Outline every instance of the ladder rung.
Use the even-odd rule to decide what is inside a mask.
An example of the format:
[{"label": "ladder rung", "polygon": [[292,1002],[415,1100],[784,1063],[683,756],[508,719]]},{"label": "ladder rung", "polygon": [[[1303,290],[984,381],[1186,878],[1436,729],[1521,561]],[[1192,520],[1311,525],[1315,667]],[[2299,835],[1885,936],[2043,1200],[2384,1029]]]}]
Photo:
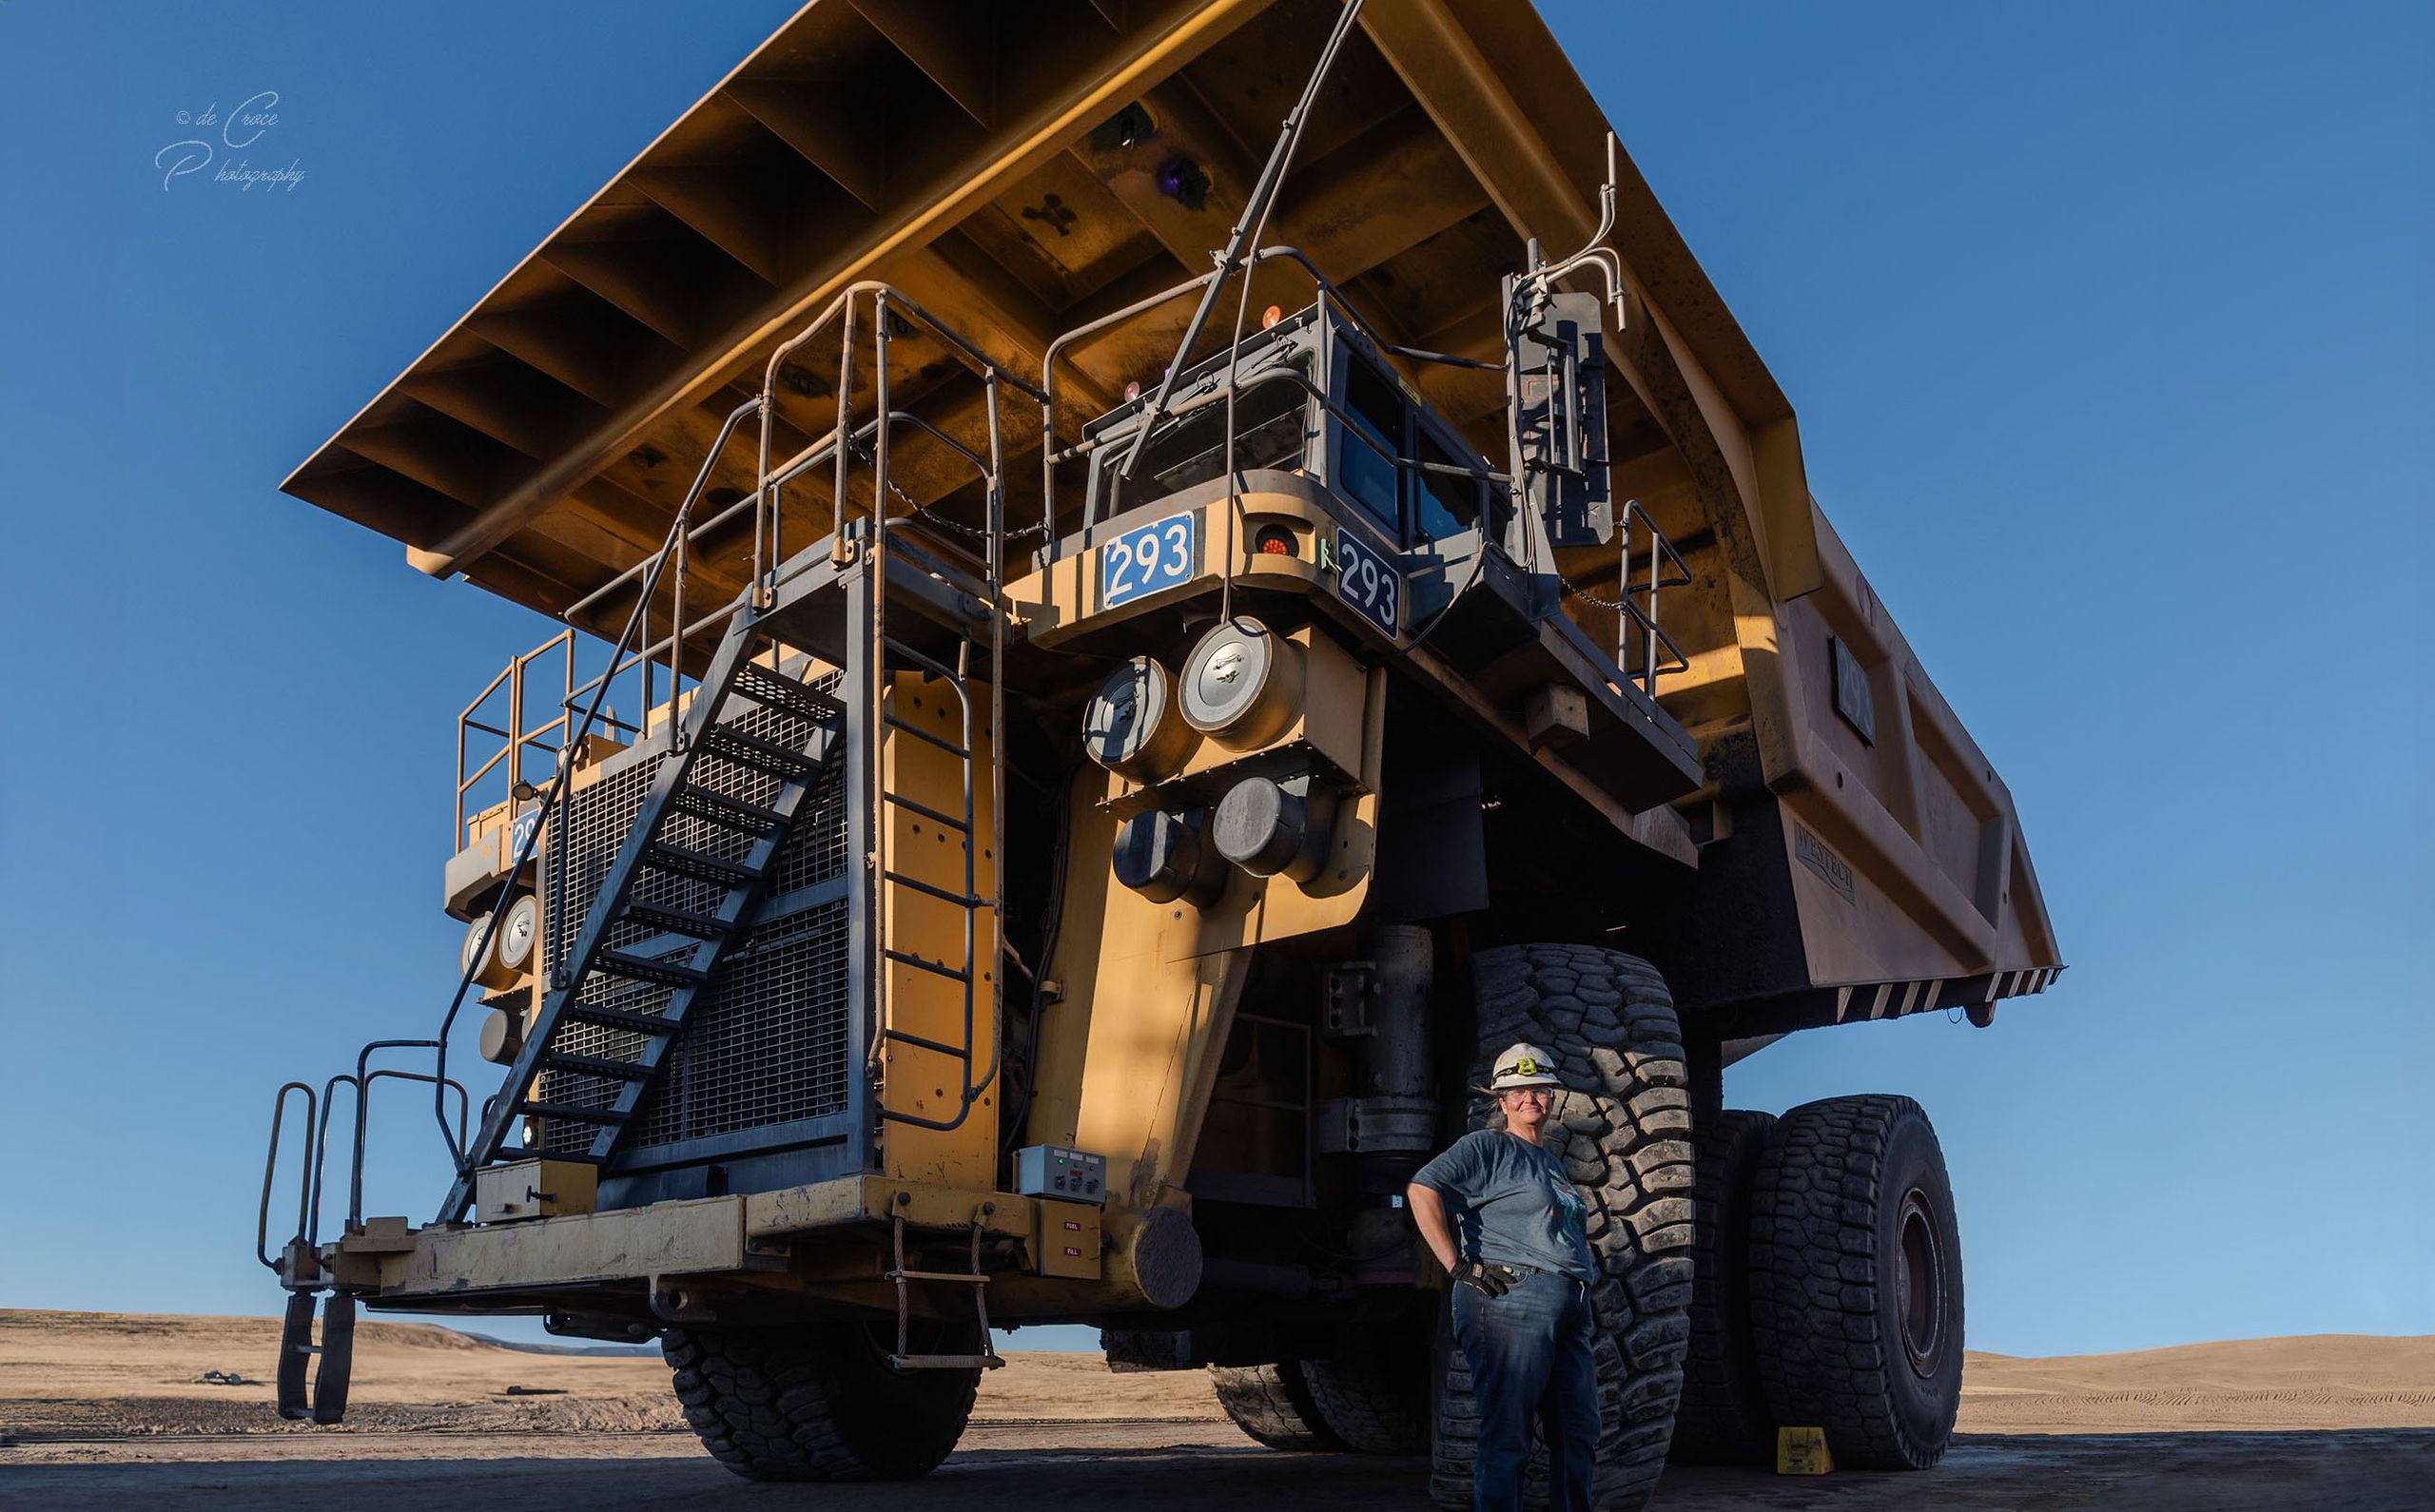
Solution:
[{"label": "ladder rung", "polygon": [[642,861],[654,869],[701,881],[732,886],[756,882],[762,874],[747,864],[686,847],[653,841],[645,850]]},{"label": "ladder rung", "polygon": [[670,799],[670,804],[680,812],[734,829],[764,832],[775,829],[788,823],[787,816],[776,810],[734,799],[709,789],[689,784],[678,787]]},{"label": "ladder rung", "polygon": [[804,778],[818,769],[818,763],[808,756],[781,744],[720,725],[714,725],[704,732],[698,746],[702,751],[789,780]]},{"label": "ladder rung", "polygon": [[968,835],[972,829],[969,824],[917,801],[893,792],[882,792],[883,801],[922,815],[942,825]]},{"label": "ladder rung", "polygon": [[693,967],[673,962],[633,956],[617,951],[602,950],[594,957],[594,968],[632,979],[677,987],[696,987],[709,980],[709,974]]},{"label": "ladder rung", "polygon": [[884,1278],[890,1281],[907,1280],[912,1281],[984,1284],[990,1279],[987,1275],[957,1272],[944,1272],[911,1270],[888,1271]]},{"label": "ladder rung", "polygon": [[886,870],[882,875],[887,881],[893,883],[909,887],[968,910],[984,906],[988,901],[972,895],[953,892],[894,870]]},{"label": "ladder rung", "polygon": [[732,691],[756,703],[780,708],[806,720],[824,721],[844,713],[844,705],[834,697],[759,664],[749,663],[738,670]]},{"label": "ladder rung", "polygon": [[906,1031],[890,1029],[885,1032],[885,1037],[893,1041],[906,1043],[961,1059],[970,1059],[966,1050]]},{"label": "ladder rung", "polygon": [[556,1120],[600,1124],[620,1124],[630,1121],[634,1115],[633,1112],[612,1108],[588,1108],[576,1105],[519,1100],[515,1109],[516,1114]]},{"label": "ladder rung", "polygon": [[546,1068],[611,1079],[642,1080],[650,1076],[654,1069],[640,1062],[618,1060],[562,1052],[544,1052],[541,1064]]},{"label": "ladder rung", "polygon": [[702,940],[721,939],[739,928],[736,921],[716,916],[637,901],[628,901],[623,916],[628,920]]},{"label": "ladder rung", "polygon": [[962,693],[964,677],[944,663],[922,649],[897,637],[884,635],[882,639],[885,647],[894,650],[916,663],[928,672],[954,687]]},{"label": "ladder rung", "polygon": [[948,968],[940,963],[928,961],[915,956],[887,947],[882,953],[889,960],[960,982],[969,982],[969,972],[962,969]]},{"label": "ladder rung", "polygon": [[682,1021],[660,1017],[569,1001],[559,1009],[559,1018],[653,1037],[674,1035],[683,1029]]},{"label": "ladder rung", "polygon": [[970,753],[967,748],[890,713],[885,717],[885,723],[893,727],[912,735],[936,746],[960,760],[970,761]]},{"label": "ladder rung", "polygon": [[988,1369],[1003,1367],[1005,1361],[993,1354],[977,1355],[892,1355],[888,1357],[891,1367],[898,1369],[946,1368],[964,1369],[980,1368]]}]

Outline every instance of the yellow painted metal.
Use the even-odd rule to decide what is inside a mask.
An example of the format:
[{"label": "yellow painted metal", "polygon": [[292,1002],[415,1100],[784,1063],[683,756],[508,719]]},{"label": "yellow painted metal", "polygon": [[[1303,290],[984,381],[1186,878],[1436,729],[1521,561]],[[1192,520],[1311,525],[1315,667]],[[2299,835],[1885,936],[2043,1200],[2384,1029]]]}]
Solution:
[{"label": "yellow painted metal", "polygon": [[1308,769],[1312,762],[1366,792],[1378,788],[1384,677],[1380,669],[1364,669],[1327,630],[1307,625],[1284,633],[1282,638],[1299,649],[1302,685],[1291,721],[1264,746],[1241,752],[1204,738],[1176,770],[1156,784],[1139,784],[1113,772],[1103,803],[1121,817],[1159,804],[1160,795],[1185,787],[1211,796],[1239,774],[1270,771],[1287,757],[1296,769]]},{"label": "yellow painted metal", "polygon": [[1025,1238],[1032,1232],[1034,1198],[986,1189],[953,1188],[897,1180],[875,1174],[866,1174],[747,1196],[745,1229],[751,1240],[765,1241],[861,1225],[883,1225],[901,1212],[912,1226],[945,1229],[967,1228],[977,1220],[991,1236]]},{"label": "yellow painted metal", "polygon": [[[1332,593],[1330,572],[1319,564],[1316,535],[1338,529],[1341,522],[1318,500],[1322,489],[1315,480],[1277,473],[1253,473],[1237,499],[1234,528],[1229,532],[1223,493],[1198,488],[1179,495],[1174,512],[1193,516],[1196,556],[1190,572],[1175,584],[1108,610],[1101,602],[1102,552],[1118,532],[1102,527],[1096,542],[1008,585],[1010,610],[1031,641],[1043,647],[1063,644],[1084,630],[1101,630],[1197,596],[1217,582],[1231,555],[1236,584],[1309,594],[1326,601]],[[1273,525],[1294,532],[1297,550],[1291,554],[1258,552],[1255,546],[1261,529]],[[1403,555],[1400,545],[1365,524],[1354,528],[1381,554]]]},{"label": "yellow painted metal", "polygon": [[476,1176],[476,1213],[478,1222],[488,1223],[536,1219],[594,1212],[598,1169],[587,1163],[546,1159],[529,1159],[480,1169]]},{"label": "yellow painted metal", "polygon": [[642,1279],[662,1275],[718,1273],[745,1269],[744,1196],[661,1203],[635,1209],[474,1229],[425,1229],[410,1251],[381,1257],[380,1270],[382,1299]]},{"label": "yellow painted metal", "polygon": [[1030,1250],[1035,1271],[1043,1276],[1082,1280],[1098,1280],[1101,1273],[1101,1229],[1100,1209],[1090,1205],[1048,1200],[1037,1203]]},{"label": "yellow painted metal", "polygon": [[[972,940],[967,960],[966,908],[888,876],[890,872],[949,895],[991,898],[996,892],[986,685],[970,684],[970,726],[952,687],[941,679],[909,672],[895,675],[886,698],[889,715],[957,746],[971,741],[974,821],[968,837],[901,803],[883,803],[881,848],[871,863],[883,921],[881,945],[944,968],[970,972],[971,1021],[967,1029],[965,985],[937,972],[880,956],[885,990],[881,1007],[886,1028],[939,1044],[969,1047],[970,1061],[900,1039],[884,1038],[879,1047],[883,1108],[930,1120],[963,1119],[952,1130],[933,1130],[896,1120],[880,1124],[881,1169],[895,1180],[986,1191],[995,1183],[999,1098],[995,1079],[981,1089],[968,1110],[961,1108],[965,1076],[985,1077],[997,1063],[994,1003],[1000,956],[994,909],[970,910]],[[885,791],[940,814],[962,816],[966,765],[939,746],[900,729],[887,728],[880,759]]]},{"label": "yellow painted metal", "polygon": [[1242,985],[1250,952],[1241,948],[1200,952],[1201,918],[1187,903],[1155,904],[1116,882],[1109,863],[1118,820],[1097,803],[1107,775],[1095,768],[1077,777],[1070,810],[1064,904],[1057,954],[1045,966],[1060,994],[1042,1018],[1026,1142],[1070,1145],[1106,1155],[1110,1209],[1140,1209],[1179,1200],[1216,1067]]}]

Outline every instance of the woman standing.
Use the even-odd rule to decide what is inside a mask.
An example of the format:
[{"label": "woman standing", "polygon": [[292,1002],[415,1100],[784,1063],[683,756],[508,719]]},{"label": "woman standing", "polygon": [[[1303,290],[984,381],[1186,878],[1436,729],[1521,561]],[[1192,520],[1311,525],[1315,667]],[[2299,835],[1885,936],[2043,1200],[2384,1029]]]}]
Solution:
[{"label": "woman standing", "polygon": [[1589,1288],[1596,1275],[1586,1233],[1586,1204],[1540,1138],[1562,1083],[1552,1075],[1553,1057],[1532,1044],[1515,1043],[1495,1059],[1489,1090],[1496,1098],[1506,1128],[1469,1133],[1417,1173],[1406,1194],[1420,1234],[1457,1283],[1451,1307],[1455,1337],[1470,1365],[1479,1418],[1473,1501],[1479,1511],[1518,1508],[1534,1417],[1548,1447],[1549,1512],[1588,1512],[1599,1422],[1592,1364]]}]

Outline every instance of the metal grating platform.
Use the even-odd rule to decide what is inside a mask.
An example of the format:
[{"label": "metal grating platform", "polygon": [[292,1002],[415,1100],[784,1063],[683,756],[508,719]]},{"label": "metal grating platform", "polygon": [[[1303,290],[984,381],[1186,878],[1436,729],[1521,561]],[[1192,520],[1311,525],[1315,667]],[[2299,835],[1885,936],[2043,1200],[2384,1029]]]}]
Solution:
[{"label": "metal grating platform", "polygon": [[[847,1099],[847,906],[842,890],[846,854],[842,764],[831,763],[782,850],[769,894],[709,994],[697,1002],[623,1149],[636,1151],[842,1112]],[[635,755],[571,797],[563,875],[544,867],[546,960],[553,971],[564,960],[648,793],[659,758]],[[773,776],[704,752],[695,777],[725,796],[766,804],[780,785]],[[587,984],[581,1001],[651,1016],[665,1010],[671,988],[604,978]],[[636,900],[682,910],[708,911],[721,895],[713,884],[653,872],[635,889]],[[723,858],[739,857],[749,843],[744,836],[681,813],[662,825],[661,839]],[[604,1108],[615,1098],[618,1081],[555,1070],[541,1076],[538,1101]],[[568,1024],[559,1031],[566,1051],[590,1056],[633,1061],[643,1049],[644,1037],[598,1026]],[[814,734],[808,721],[765,707],[729,721],[746,733],[801,746]],[[629,924],[609,936],[610,947],[651,959],[691,950],[692,940]],[[588,1125],[545,1129],[544,1151],[580,1149],[593,1135]],[[808,684],[827,692],[841,679],[833,672]],[[558,859],[555,841],[543,847],[546,863]]]}]

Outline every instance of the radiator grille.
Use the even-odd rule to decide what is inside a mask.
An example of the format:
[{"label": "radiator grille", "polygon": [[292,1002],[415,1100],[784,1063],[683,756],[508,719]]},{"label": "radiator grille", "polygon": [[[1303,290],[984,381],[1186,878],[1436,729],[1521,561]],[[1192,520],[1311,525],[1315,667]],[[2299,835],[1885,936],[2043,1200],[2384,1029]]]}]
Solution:
[{"label": "radiator grille", "polygon": [[[776,873],[746,935],[727,953],[716,979],[693,1004],[638,1118],[621,1143],[630,1150],[743,1131],[844,1110],[847,1091],[847,906],[843,899],[799,896],[842,876],[847,855],[842,762],[832,760],[820,773],[780,854]],[[548,965],[563,963],[642,805],[660,763],[646,757],[588,785],[569,801],[564,863],[544,878]],[[692,766],[692,781],[747,803],[769,804],[782,785],[771,775],[705,753]],[[672,988],[594,975],[580,994],[586,1003],[653,1016],[666,1010]],[[637,1059],[649,1039],[625,1031],[568,1022],[558,1032],[556,1046],[574,1054],[621,1060]],[[634,893],[639,901],[694,912],[712,911],[724,891],[714,884],[647,871]],[[741,858],[750,838],[683,814],[671,814],[660,828],[662,840],[726,859]],[[554,1070],[541,1076],[540,1101],[587,1107],[609,1106],[622,1084],[613,1079]],[[772,708],[755,708],[724,721],[736,729],[802,749],[814,737],[812,723]],[[625,923],[611,931],[607,946],[653,959],[683,955],[693,941]],[[592,1126],[564,1124],[545,1129],[544,1150],[572,1150],[589,1143]],[[832,672],[808,684],[827,692],[841,679]],[[544,855],[557,861],[555,839]]]}]

